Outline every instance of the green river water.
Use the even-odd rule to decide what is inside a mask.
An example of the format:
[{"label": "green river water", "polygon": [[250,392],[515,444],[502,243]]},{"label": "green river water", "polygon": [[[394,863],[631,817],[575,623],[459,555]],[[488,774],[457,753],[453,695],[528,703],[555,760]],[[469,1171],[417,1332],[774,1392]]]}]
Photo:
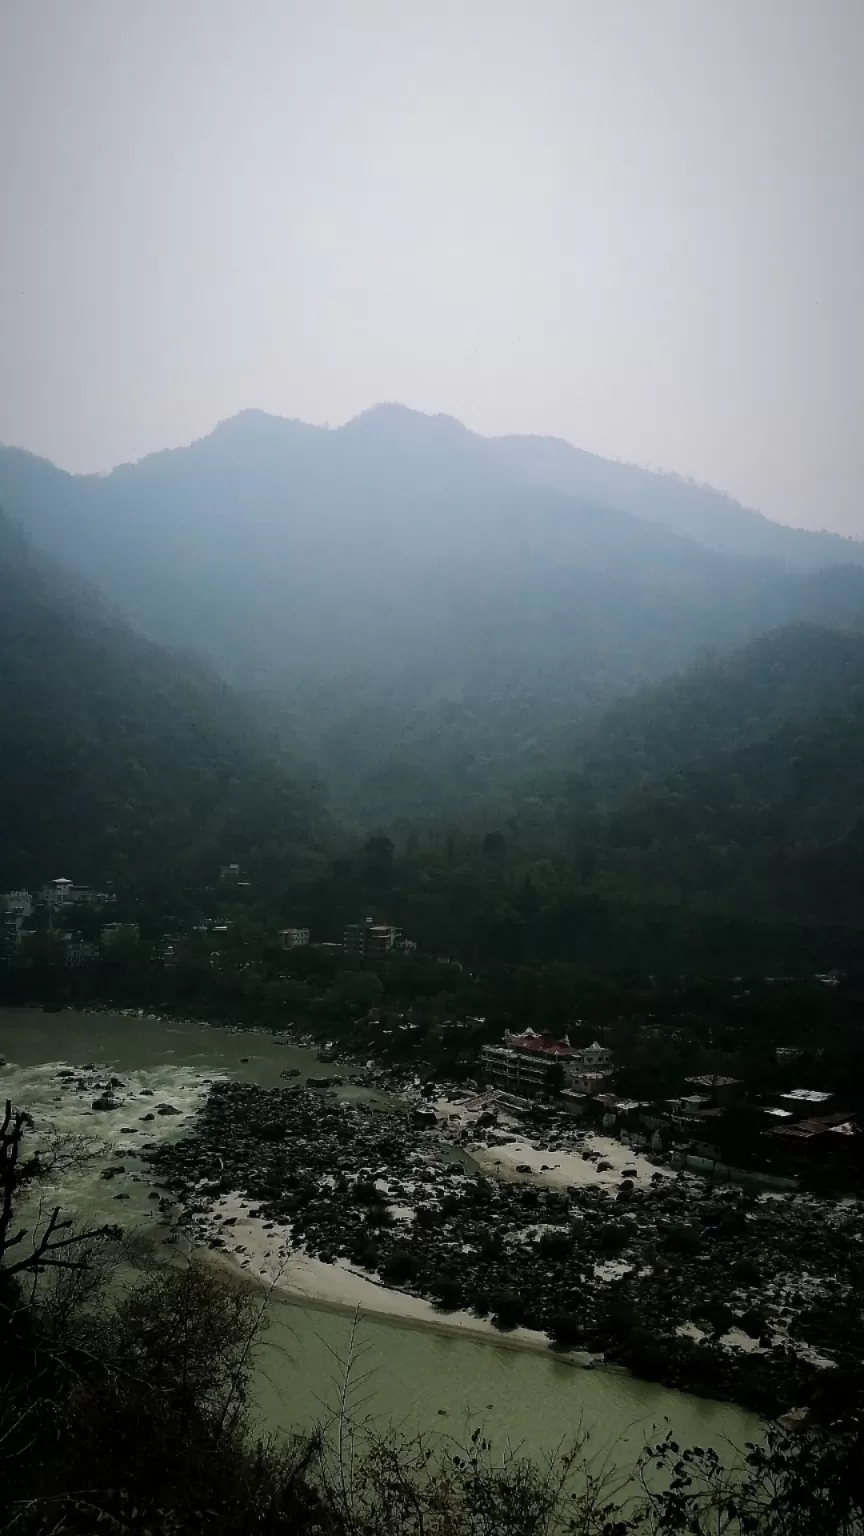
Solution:
[{"label": "green river water", "polygon": [[[156,1136],[182,1136],[207,1092],[207,1080],[219,1075],[269,1086],[281,1085],[281,1071],[294,1067],[321,1077],[341,1071],[318,1062],[312,1052],[279,1044],[267,1035],[119,1015],[0,1010],[0,1098],[10,1097],[33,1113],[38,1125],[100,1138],[109,1154],[126,1148],[127,1175],[105,1183],[97,1162],[60,1191],[66,1205],[84,1217],[102,1216],[159,1239],[159,1214],[144,1167],[128,1151]],[[380,1426],[442,1431],[458,1437],[479,1423],[497,1446],[506,1442],[542,1453],[588,1429],[595,1448],[622,1464],[655,1428],[671,1428],[681,1443],[714,1445],[722,1454],[758,1435],[758,1420],[738,1407],[699,1399],[637,1380],[618,1370],[585,1370],[550,1353],[510,1346],[504,1339],[475,1340],[437,1328],[369,1318],[360,1321],[357,1337],[359,1360],[354,1408]],[[257,1400],[267,1425],[276,1432],[302,1428],[333,1411],[353,1321],[343,1313],[277,1298],[270,1303],[268,1326],[257,1369]],[[122,1078],[123,1107],[110,1112],[92,1111],[93,1092],[77,1094],[57,1080],[59,1069],[95,1063]],[[141,1117],[164,1099],[182,1112],[142,1124]],[[345,1088],[348,1097],[362,1090]]]}]

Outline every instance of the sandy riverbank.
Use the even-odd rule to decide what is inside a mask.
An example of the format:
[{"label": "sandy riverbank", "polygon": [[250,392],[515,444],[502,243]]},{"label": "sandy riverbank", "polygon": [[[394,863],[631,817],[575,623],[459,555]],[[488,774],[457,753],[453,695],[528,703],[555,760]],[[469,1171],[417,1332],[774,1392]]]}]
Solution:
[{"label": "sandy riverbank", "polygon": [[[236,1193],[214,1201],[206,1217],[199,1220],[195,1231],[200,1242],[219,1235],[227,1246],[208,1253],[276,1291],[283,1298],[294,1303],[371,1316],[471,1338],[509,1348],[549,1350],[551,1346],[546,1334],[526,1328],[516,1328],[503,1332],[486,1320],[464,1311],[441,1311],[428,1301],[380,1283],[341,1260],[328,1264],[301,1251],[291,1251],[277,1227],[268,1230],[260,1218],[250,1215],[250,1202]],[[562,1358],[574,1365],[591,1365],[600,1358],[575,1351]]]},{"label": "sandy riverbank", "polygon": [[[553,1150],[535,1146],[524,1134],[516,1121],[500,1115],[497,1134],[505,1135],[512,1128],[512,1139],[492,1146],[472,1135],[483,1107],[482,1101],[467,1101],[440,1099],[435,1106],[444,1131],[456,1136],[476,1163],[488,1172],[509,1178],[524,1177],[541,1186],[558,1188],[591,1186],[617,1192],[626,1170],[635,1187],[650,1188],[653,1177],[677,1178],[674,1171],[656,1165],[618,1140],[599,1134],[575,1132],[580,1138],[578,1149],[563,1148]],[[585,1158],[582,1151],[596,1155]]]}]

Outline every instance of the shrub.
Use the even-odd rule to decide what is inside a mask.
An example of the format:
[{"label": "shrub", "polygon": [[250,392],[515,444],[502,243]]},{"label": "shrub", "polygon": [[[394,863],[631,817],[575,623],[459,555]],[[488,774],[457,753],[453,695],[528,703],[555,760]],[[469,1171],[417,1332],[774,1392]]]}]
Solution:
[{"label": "shrub", "polygon": [[401,1284],[415,1279],[418,1272],[418,1266],[414,1255],[406,1249],[394,1249],[383,1263],[380,1272],[382,1279],[395,1284]]}]

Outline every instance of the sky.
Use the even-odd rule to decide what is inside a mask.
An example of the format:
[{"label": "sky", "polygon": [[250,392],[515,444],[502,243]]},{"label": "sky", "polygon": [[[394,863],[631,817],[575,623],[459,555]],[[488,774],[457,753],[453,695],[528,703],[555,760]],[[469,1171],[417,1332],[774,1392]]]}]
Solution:
[{"label": "sky", "polygon": [[780,521],[864,534],[864,90],[863,0],[145,0],[0,0],[0,441],[25,447],[73,470],[103,469],[198,437],[247,406],[334,426],[382,399],[453,415],[482,433],[533,432],[558,435],[594,452],[707,480]]}]

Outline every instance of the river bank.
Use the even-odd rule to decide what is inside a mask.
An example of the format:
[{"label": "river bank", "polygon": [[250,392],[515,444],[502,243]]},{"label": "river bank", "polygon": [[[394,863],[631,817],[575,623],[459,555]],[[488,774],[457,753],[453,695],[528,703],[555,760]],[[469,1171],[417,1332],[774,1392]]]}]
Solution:
[{"label": "river bank", "polygon": [[[603,1358],[663,1384],[743,1403],[767,1413],[783,1413],[806,1402],[818,1372],[835,1364],[824,1337],[832,1300],[854,1281],[848,1258],[864,1237],[861,1209],[790,1197],[761,1202],[740,1188],[710,1186],[696,1176],[658,1168],[625,1148],[573,1127],[545,1135],[539,1148],[520,1129],[486,1126],[466,1142],[475,1161],[486,1158],[498,1177],[477,1176],[442,1158],[444,1131],[454,1130],[449,1105],[430,1126],[428,1115],[391,1117],[294,1087],[264,1090],[238,1084],[214,1083],[189,1135],[156,1151],[152,1163],[191,1225],[213,1251],[239,1256],[241,1266],[293,1263],[295,1285],[346,1307],[363,1295],[375,1311],[470,1316],[505,1333],[521,1328],[556,1345]],[[250,1242],[237,1242],[235,1221],[216,1202],[242,1197]]]},{"label": "river bank", "polygon": [[[435,1321],[422,1323],[364,1309],[355,1345],[362,1358],[363,1387],[354,1406],[361,1417],[371,1416],[376,1425],[464,1436],[479,1423],[493,1439],[541,1456],[589,1426],[593,1444],[620,1465],[636,1454],[646,1439],[670,1429],[682,1444],[713,1445],[723,1454],[760,1434],[759,1419],[729,1403],[690,1396],[617,1370],[577,1370],[554,1350],[516,1344],[477,1318],[478,1332],[450,1328],[437,1308]],[[310,1051],[274,1043],[268,1034],[101,1012],[96,1015],[0,1009],[0,1053],[9,1063],[0,1073],[0,1088],[36,1114],[37,1129],[96,1138],[102,1147],[97,1160],[55,1189],[65,1208],[83,1220],[121,1220],[124,1228],[157,1245],[173,1234],[177,1212],[165,1189],[157,1189],[146,1158],[119,1159],[123,1146],[139,1152],[144,1141],[182,1141],[194,1124],[194,1109],[144,1122],[124,1109],[93,1112],[88,1098],[65,1089],[59,1072],[98,1062],[102,1076],[119,1075],[139,1098],[138,1114],[153,1113],[153,1098],[182,1106],[181,1091],[208,1093],[206,1077],[277,1086],[286,1067],[323,1075],[329,1069]],[[273,1433],[301,1429],[333,1412],[343,1385],[343,1364],[352,1345],[353,1311],[273,1290],[267,1300],[267,1325],[256,1364],[254,1387],[261,1423]],[[111,1164],[125,1169],[106,1181],[100,1175]],[[122,1138],[123,1125],[134,1127],[135,1137]],[[213,1259],[221,1252],[203,1248]]]}]

